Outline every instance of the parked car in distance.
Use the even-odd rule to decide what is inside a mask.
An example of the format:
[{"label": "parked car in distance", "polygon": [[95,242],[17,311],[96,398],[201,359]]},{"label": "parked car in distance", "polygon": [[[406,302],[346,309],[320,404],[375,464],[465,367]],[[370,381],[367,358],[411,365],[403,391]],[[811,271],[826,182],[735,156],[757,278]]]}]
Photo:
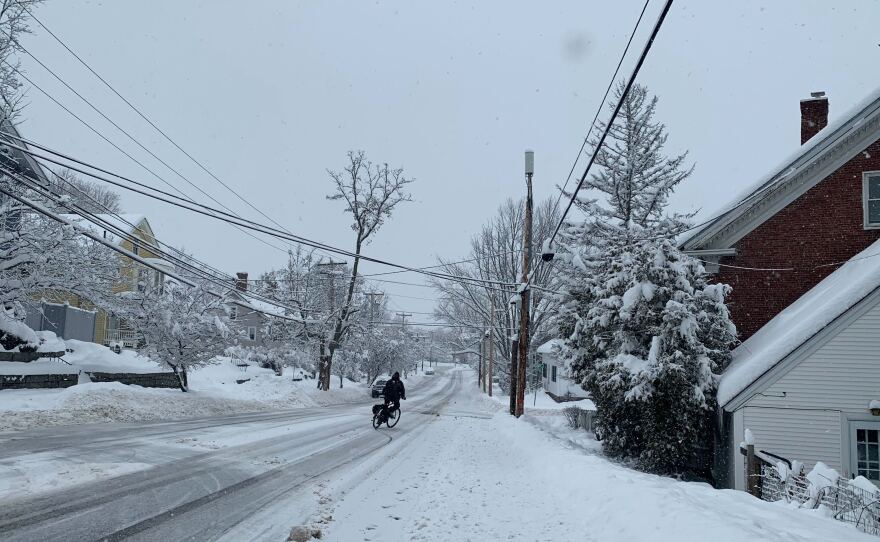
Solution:
[{"label": "parked car in distance", "polygon": [[383,391],[384,387],[388,380],[380,378],[375,380],[371,388],[371,398],[377,398],[383,396]]},{"label": "parked car in distance", "polygon": [[429,367],[430,368],[425,369],[424,375],[433,375],[435,374],[434,369]]}]

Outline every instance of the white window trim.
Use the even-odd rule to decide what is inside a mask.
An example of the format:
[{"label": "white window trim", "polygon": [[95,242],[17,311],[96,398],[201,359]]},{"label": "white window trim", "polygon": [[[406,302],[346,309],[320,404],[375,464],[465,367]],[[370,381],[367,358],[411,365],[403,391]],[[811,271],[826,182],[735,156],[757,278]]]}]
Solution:
[{"label": "white window trim", "polygon": [[880,177],[880,171],[864,171],[862,180],[863,222],[864,229],[880,229],[880,222],[874,223],[869,223],[869,215],[868,211],[869,207],[869,177]]},{"label": "white window trim", "polygon": [[[850,415],[845,417],[842,421],[845,426],[842,431],[841,435],[844,446],[842,449],[842,459],[847,462],[844,466],[844,475],[851,479],[855,477],[858,471],[857,450],[855,443],[857,429],[863,429],[880,430],[880,419],[874,416],[854,415]],[[880,481],[872,480],[876,485],[880,485]]]},{"label": "white window trim", "polygon": [[252,341],[256,341],[257,334],[257,328],[254,326],[249,326],[247,329],[248,336],[248,340]]}]

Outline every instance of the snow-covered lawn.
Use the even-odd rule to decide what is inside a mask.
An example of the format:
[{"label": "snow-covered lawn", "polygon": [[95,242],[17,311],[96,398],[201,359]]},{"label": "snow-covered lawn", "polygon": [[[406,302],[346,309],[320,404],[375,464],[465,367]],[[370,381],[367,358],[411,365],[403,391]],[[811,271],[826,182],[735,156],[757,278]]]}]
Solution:
[{"label": "snow-covered lawn", "polygon": [[[292,370],[279,377],[273,371],[252,366],[243,371],[230,363],[225,362],[193,371],[189,376],[190,391],[186,393],[173,389],[156,389],[112,383],[84,383],[64,389],[15,390],[0,390],[0,431],[22,430],[32,427],[81,423],[146,421],[151,420],[166,420],[272,410],[279,410],[371,401],[369,391],[365,384],[347,381],[342,389],[338,389],[339,381],[334,376],[331,390],[327,392],[317,391],[315,380],[309,379],[296,382],[292,380]],[[427,377],[412,374],[405,382],[412,385]],[[240,379],[250,379],[240,385],[235,382]]]},{"label": "snow-covered lawn", "polygon": [[147,373],[164,372],[168,370],[150,359],[130,350],[122,350],[118,355],[107,347],[94,343],[75,340],[60,341],[52,332],[35,332],[46,339],[39,351],[60,351],[73,350],[64,354],[63,361],[53,361],[43,358],[29,363],[13,362],[0,362],[0,374],[7,375],[55,374],[77,374],[81,371],[89,371],[119,373]]},{"label": "snow-covered lawn", "polygon": [[560,441],[549,433],[565,431],[560,426],[543,431],[526,419],[516,420],[478,395],[476,387],[467,386],[449,407],[458,415],[441,415],[425,422],[425,429],[401,445],[400,454],[376,466],[370,474],[324,513],[333,517],[325,537],[332,541],[449,541],[525,540],[534,541],[641,541],[652,542],[702,540],[725,541],[834,541],[877,540],[826,516],[823,511],[807,511],[761,501],[741,492],[714,489],[707,484],[684,482],[636,472],[583,449]]}]

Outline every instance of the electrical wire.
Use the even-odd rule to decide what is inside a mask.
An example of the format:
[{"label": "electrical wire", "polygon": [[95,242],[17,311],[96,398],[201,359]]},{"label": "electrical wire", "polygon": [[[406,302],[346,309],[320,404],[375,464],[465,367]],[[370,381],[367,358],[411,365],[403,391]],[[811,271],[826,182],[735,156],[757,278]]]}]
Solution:
[{"label": "electrical wire", "polygon": [[554,205],[554,212],[558,210],[559,204],[572,177],[574,171],[589,140],[589,138],[595,128],[599,116],[606,103],[607,98],[617,78],[620,69],[624,61],[642,20],[650,1],[646,0],[631,33],[612,76],[606,89],[602,99],[590,124],[590,127],[587,133],[572,165],[570,171]]},{"label": "electrical wire", "polygon": [[[2,60],[2,62],[63,110],[121,153],[153,176],[191,201],[194,200],[179,188],[169,182],[153,170],[112,141],[86,121],[37,84],[25,74],[7,61]],[[237,229],[272,248],[279,250],[283,252],[287,252],[284,248],[273,245],[269,242],[239,228]],[[210,199],[222,207],[230,209],[215,199],[206,192],[188,180],[183,179]],[[114,123],[110,121],[115,126],[128,135],[125,131],[120,128]]]},{"label": "electrical wire", "polygon": [[[56,34],[51,30],[27,8],[25,8],[33,19],[77,60],[81,64],[138,115],[164,138],[208,175],[256,212],[277,226],[291,233],[291,232],[252,203],[226,183],[188,152],[130,101],[126,98],[82,58]],[[22,48],[25,52],[60,80],[61,79],[28,51]]]},{"label": "electrical wire", "polygon": [[618,102],[599,139],[588,163],[564,211],[560,220],[550,238],[551,246],[586,179],[612,127],[637,76],[641,69],[648,54],[671,7],[673,0],[667,0],[660,14],[636,64],[630,76]]},{"label": "electrical wire", "polygon": [[[4,173],[37,193],[54,201],[87,222],[107,231],[121,239],[127,240],[134,244],[143,244],[144,241],[109,221],[87,211],[80,206],[63,201],[61,195],[45,188],[36,183],[27,181],[4,166],[0,166],[0,172]],[[234,288],[229,282],[223,282],[224,277],[218,277],[204,271],[185,260],[172,255],[157,246],[150,246],[149,251],[182,268],[197,277],[207,281],[228,291]],[[273,305],[277,307],[295,312],[300,310],[251,292],[238,291],[243,297]],[[270,315],[290,319],[289,317],[267,312],[251,306],[256,311]],[[168,274],[166,270],[158,269],[149,264],[152,269]],[[136,229],[138,227],[116,216]],[[226,295],[212,292],[215,296],[222,297]],[[170,275],[175,279],[180,280],[178,276]],[[191,285],[188,281],[181,281]],[[138,263],[144,263],[138,259]],[[232,277],[226,277],[228,281]]]},{"label": "electrical wire", "polygon": [[109,184],[212,218],[233,224],[274,237],[303,245],[325,250],[341,255],[422,274],[428,276],[455,281],[513,287],[513,283],[483,279],[478,279],[422,270],[361,254],[359,255],[347,250],[285,232],[252,220],[246,219],[201,203],[179,197],[149,185],[59,152],[26,138],[6,133],[5,136],[54,155],[143,188],[143,190],[129,186],[55,158],[40,154],[27,147],[6,143],[10,147],[25,153],[35,158],[39,158]]}]

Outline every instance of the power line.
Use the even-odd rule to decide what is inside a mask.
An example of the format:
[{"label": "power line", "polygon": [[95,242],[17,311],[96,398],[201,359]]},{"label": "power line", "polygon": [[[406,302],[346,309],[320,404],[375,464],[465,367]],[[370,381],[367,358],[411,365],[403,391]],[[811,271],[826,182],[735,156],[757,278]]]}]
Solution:
[{"label": "power line", "polygon": [[586,179],[593,164],[598,156],[600,150],[605,141],[642,66],[648,54],[671,7],[673,0],[667,0],[635,66],[630,76],[618,102],[599,139],[588,163],[565,209],[561,218],[550,239],[551,246],[563,223]]},{"label": "power line", "polygon": [[[90,72],[127,105],[177,149],[217,182],[243,202],[275,225],[292,233],[264,212],[219,178],[201,162],[189,153],[137,107],[119,92],[103,77],[95,70],[58,36],[36,17],[29,9],[25,8],[34,20],[45,30]],[[26,50],[21,48],[57,78],[58,76]]]},{"label": "power line", "polygon": [[[126,239],[134,244],[142,244],[143,241],[96,214],[88,211],[78,205],[65,202],[61,199],[61,195],[40,184],[32,177],[15,173],[0,165],[0,170],[32,190],[56,202],[87,221],[121,238]],[[198,277],[205,279],[224,289],[231,290],[233,283],[236,279],[189,255],[154,238],[156,246],[150,245],[149,250]],[[252,292],[240,292],[244,297],[274,305],[279,308],[295,311],[298,310],[256,293]],[[137,231],[138,227],[110,209],[87,193],[79,190],[84,195],[119,219],[122,223],[127,224]],[[213,275],[191,264],[189,260],[201,265],[217,274]],[[183,258],[172,255],[165,250],[161,249],[159,245],[164,245]],[[67,180],[50,171],[57,178],[69,184]],[[217,282],[225,279],[231,282]]]},{"label": "power line", "polygon": [[554,212],[557,210],[562,197],[570,181],[576,166],[580,158],[593,131],[599,116],[606,103],[607,98],[613,86],[623,62],[624,61],[642,20],[650,1],[646,0],[630,35],[625,47],[598,107],[596,112],[590,124],[590,127],[578,152],[564,184],[554,205]]},{"label": "power line", "polygon": [[[142,240],[95,214],[87,211],[78,205],[64,202],[58,194],[13,172],[0,165],[0,171],[38,193],[53,200],[84,220],[134,244],[143,244]],[[225,290],[233,290],[233,285],[222,281],[224,277],[213,275],[202,270],[185,260],[172,255],[158,247],[150,245],[149,250],[197,277],[219,286]],[[239,292],[242,296],[273,305],[279,308],[295,312],[299,310],[252,292]],[[165,274],[193,287],[193,283],[163,269],[158,268],[138,257],[133,260],[161,273]],[[295,318],[267,312],[251,306],[254,311],[285,319],[299,321]],[[135,228],[136,226],[116,215],[119,219]],[[58,217],[59,222],[70,223],[69,220]],[[201,263],[196,259],[184,254],[184,257],[189,258],[196,262]],[[117,251],[128,257],[128,251]],[[209,292],[218,297],[224,297],[224,295]],[[86,235],[93,239],[93,235]],[[225,277],[228,281],[232,277]],[[55,219],[54,215],[49,217]]]},{"label": "power line", "polygon": [[[418,273],[436,278],[480,285],[488,284],[501,286],[514,287],[513,283],[452,275],[444,273],[431,272],[348,251],[279,230],[252,220],[246,219],[195,201],[179,197],[141,182],[129,178],[64,154],[28,139],[11,134],[3,134],[6,136],[54,155],[95,170],[151,191],[149,192],[132,187],[71,165],[58,159],[39,154],[29,148],[8,143],[7,145],[35,158],[39,158],[113,185],[193,212],[281,239],[346,256]],[[157,196],[153,191],[166,197]],[[187,205],[178,202],[183,200]]]},{"label": "power line", "polygon": [[[4,60],[2,62],[71,116],[146,171],[191,201],[195,201],[179,188],[170,183],[157,173],[120,147],[45,90],[17,68]],[[121,131],[152,155],[152,153],[126,132],[98,110],[89,102],[75,91],[70,89]],[[231,212],[231,210],[192,182],[181,176],[186,182],[213,201]],[[283,248],[273,245],[267,241],[237,228],[262,243],[281,251],[286,252]],[[169,169],[175,170],[166,164]],[[164,163],[160,158],[160,162]]]}]

